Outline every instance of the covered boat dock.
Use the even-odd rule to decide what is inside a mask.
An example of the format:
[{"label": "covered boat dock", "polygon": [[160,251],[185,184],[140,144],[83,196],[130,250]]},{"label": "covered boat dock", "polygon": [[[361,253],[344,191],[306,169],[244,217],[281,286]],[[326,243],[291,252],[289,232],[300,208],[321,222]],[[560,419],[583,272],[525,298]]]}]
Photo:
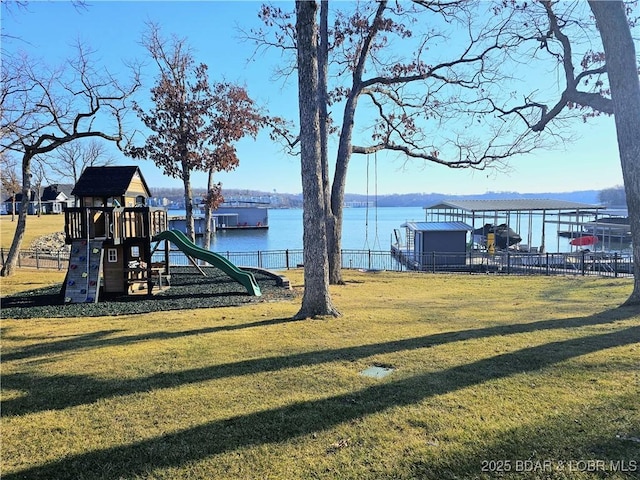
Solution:
[{"label": "covered boat dock", "polygon": [[[404,240],[399,230],[395,230],[395,242],[391,246],[391,254],[401,266],[414,270],[460,272],[488,272],[531,274],[571,273],[606,272],[614,274],[628,274],[631,270],[631,260],[618,252],[604,251],[605,245],[588,243],[586,237],[594,238],[584,227],[591,222],[601,222],[608,217],[604,206],[559,200],[533,199],[501,199],[497,200],[466,200],[444,201],[425,208],[425,222],[407,222],[400,226],[407,230]],[[472,234],[463,251],[455,247],[452,235],[464,237],[470,230]],[[580,240],[568,243],[572,252],[560,252],[560,237]],[[547,239],[556,237],[558,244],[557,253],[548,253]],[[428,238],[437,234],[437,240],[445,238],[444,242]],[[502,241],[498,243],[498,236],[506,236]],[[596,245],[602,249],[597,252]]]},{"label": "covered boat dock", "polygon": [[[580,236],[580,226],[587,222],[597,220],[606,206],[560,200],[544,199],[518,199],[478,200],[446,200],[425,208],[425,221],[430,222],[464,222],[470,225],[476,230],[488,224],[497,225],[506,225],[507,229],[511,229],[519,234],[527,232],[522,238],[527,243],[514,245],[516,250],[537,253],[547,252],[547,225],[555,225],[557,229],[553,236],[557,238],[563,229],[574,232],[576,237]],[[535,221],[536,217],[540,219]]]}]

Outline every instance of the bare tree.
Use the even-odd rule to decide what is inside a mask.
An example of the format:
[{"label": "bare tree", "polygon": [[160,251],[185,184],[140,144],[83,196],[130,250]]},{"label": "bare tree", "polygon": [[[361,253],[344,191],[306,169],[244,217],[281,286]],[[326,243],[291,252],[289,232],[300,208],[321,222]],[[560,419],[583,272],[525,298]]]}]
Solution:
[{"label": "bare tree", "polygon": [[[543,24],[537,23],[538,35],[532,37],[537,43],[537,51],[549,56],[556,61],[565,85],[560,97],[551,103],[536,98],[536,91],[526,95],[523,102],[508,109],[497,109],[504,115],[516,115],[533,131],[551,130],[566,121],[561,115],[568,110],[580,112],[584,119],[601,114],[608,114],[614,116],[633,244],[634,288],[626,304],[640,304],[640,99],[639,59],[636,52],[630,24],[634,24],[632,7],[621,1],[589,1],[588,5],[595,19],[595,24],[589,16],[586,4],[573,5],[543,0],[540,4],[542,12],[534,10],[529,14],[533,22],[543,20]],[[576,45],[590,40],[590,47],[585,51],[577,50]],[[593,46],[599,36],[601,40],[603,51]]]},{"label": "bare tree", "polygon": [[298,85],[298,91],[300,119],[300,135],[303,199],[303,228],[304,292],[301,308],[295,318],[304,318],[338,314],[332,304],[329,291],[329,273],[326,252],[326,240],[325,207],[323,191],[322,157],[320,131],[319,127],[320,109],[318,82],[317,20],[316,19],[317,5],[315,1],[296,1],[296,18]]},{"label": "bare tree", "polygon": [[11,220],[15,222],[16,204],[16,196],[21,190],[21,186],[18,173],[17,162],[11,157],[4,153],[0,153],[0,176],[2,189],[11,199]]},{"label": "bare tree", "polygon": [[[13,16],[27,12],[30,2],[29,0],[3,0],[0,2],[3,10],[2,15],[8,15]],[[21,40],[20,38],[6,32],[4,26],[4,22],[0,24],[0,38],[2,41],[0,47],[3,57],[5,53],[4,45],[9,41],[14,40]],[[87,10],[87,4],[85,0],[74,0],[69,3],[78,11]]]},{"label": "bare tree", "polygon": [[31,183],[34,188],[37,215],[39,218],[42,214],[42,201],[43,187],[46,182],[48,182],[48,171],[47,166],[39,157],[34,157],[31,170]]},{"label": "bare tree", "polygon": [[[127,108],[127,101],[139,86],[138,72],[134,71],[131,83],[125,86],[106,70],[98,67],[91,59],[92,52],[78,43],[76,57],[60,67],[52,68],[25,55],[5,56],[2,63],[2,82],[0,94],[2,119],[0,126],[0,153],[13,152],[21,155],[22,194],[25,199],[31,190],[32,161],[35,156],[47,154],[66,144],[86,138],[99,138],[114,142],[119,146],[126,140],[122,121]],[[19,249],[25,232],[29,202],[22,202],[14,238],[5,264],[1,272],[2,277],[11,275],[16,267]]]},{"label": "bare tree", "polygon": [[603,43],[607,68],[607,73],[610,85],[620,158],[627,200],[633,244],[634,268],[634,288],[626,304],[631,305],[640,305],[640,80],[638,74],[638,60],[623,1],[603,2],[590,0],[589,4],[594,15]]},{"label": "bare tree", "polygon": [[[338,135],[333,182],[328,179],[328,167],[323,169],[328,241],[327,245],[331,283],[341,283],[341,244],[343,208],[348,168],[352,155],[388,151],[409,159],[440,164],[452,168],[500,168],[511,156],[529,152],[539,146],[540,137],[523,128],[513,129],[514,121],[490,114],[492,97],[498,94],[496,85],[503,76],[499,68],[509,48],[524,40],[513,32],[508,14],[487,15],[482,23],[477,21],[479,5],[466,1],[400,3],[384,1],[358,4],[354,13],[335,12],[332,28],[327,27],[327,2],[322,3],[319,33],[320,84],[319,95],[322,103],[341,116],[339,124],[334,126],[331,115],[320,113],[323,138],[336,131]],[[289,15],[276,6],[264,6],[260,15],[271,29],[276,26],[276,42],[269,39],[270,31],[253,31],[250,37],[262,47],[298,40],[291,34]],[[445,40],[445,26],[455,25],[456,48],[449,48],[447,57],[431,45]],[[429,18],[443,29],[423,29]],[[326,78],[334,78],[334,83],[329,92]],[[366,124],[366,117],[375,119]]]},{"label": "bare tree", "polygon": [[[24,11],[28,5],[28,1],[22,0],[5,0],[1,2],[1,7],[3,10],[2,14],[7,15],[14,16],[18,14],[18,12]],[[0,48],[4,57],[5,51],[4,46],[5,42],[16,39],[16,37],[8,33],[7,34],[5,30],[4,21],[0,26],[0,38],[2,41],[2,45]]]},{"label": "bare tree", "polygon": [[43,158],[43,162],[47,165],[52,175],[63,183],[71,183],[75,184],[85,168],[95,166],[104,166],[113,165],[116,159],[106,151],[105,144],[104,144],[93,139],[88,142],[75,142],[62,145],[60,147]]}]

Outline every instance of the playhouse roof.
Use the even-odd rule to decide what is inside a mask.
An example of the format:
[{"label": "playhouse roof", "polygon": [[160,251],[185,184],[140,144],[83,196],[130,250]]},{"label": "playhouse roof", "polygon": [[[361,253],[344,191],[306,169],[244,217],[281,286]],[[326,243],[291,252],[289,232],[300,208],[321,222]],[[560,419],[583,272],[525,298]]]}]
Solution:
[{"label": "playhouse roof", "polygon": [[101,166],[99,167],[87,167],[81,175],[71,193],[78,197],[112,197],[125,195],[135,176],[138,175],[145,190],[146,196],[150,197],[151,193],[138,167],[136,166]]}]

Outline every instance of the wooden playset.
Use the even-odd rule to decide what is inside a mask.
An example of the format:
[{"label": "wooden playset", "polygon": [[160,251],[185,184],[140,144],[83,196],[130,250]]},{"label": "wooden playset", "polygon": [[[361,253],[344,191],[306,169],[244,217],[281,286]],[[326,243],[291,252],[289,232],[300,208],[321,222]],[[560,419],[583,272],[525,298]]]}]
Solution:
[{"label": "wooden playset", "polygon": [[152,238],[167,229],[167,211],[163,208],[154,208],[146,206],[150,191],[138,167],[133,166],[86,167],[71,193],[76,197],[76,207],[65,208],[65,229],[66,243],[71,246],[69,265],[63,290],[65,303],[78,303],[97,302],[101,287],[104,294],[151,293],[155,284],[162,285],[163,275],[168,276],[168,248],[162,261],[152,261]]}]

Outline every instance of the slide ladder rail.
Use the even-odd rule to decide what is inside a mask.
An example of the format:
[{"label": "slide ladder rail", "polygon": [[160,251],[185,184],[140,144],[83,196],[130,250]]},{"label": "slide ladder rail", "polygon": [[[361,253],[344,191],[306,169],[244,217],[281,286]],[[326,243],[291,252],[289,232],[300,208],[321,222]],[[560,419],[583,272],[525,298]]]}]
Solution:
[{"label": "slide ladder rail", "polygon": [[188,236],[182,232],[174,229],[161,232],[153,237],[153,241],[167,240],[176,245],[176,247],[189,256],[203,260],[222,271],[231,278],[245,287],[248,293],[255,296],[261,296],[260,288],[253,274],[241,269],[224,257],[216,253],[198,246],[190,240]]}]

